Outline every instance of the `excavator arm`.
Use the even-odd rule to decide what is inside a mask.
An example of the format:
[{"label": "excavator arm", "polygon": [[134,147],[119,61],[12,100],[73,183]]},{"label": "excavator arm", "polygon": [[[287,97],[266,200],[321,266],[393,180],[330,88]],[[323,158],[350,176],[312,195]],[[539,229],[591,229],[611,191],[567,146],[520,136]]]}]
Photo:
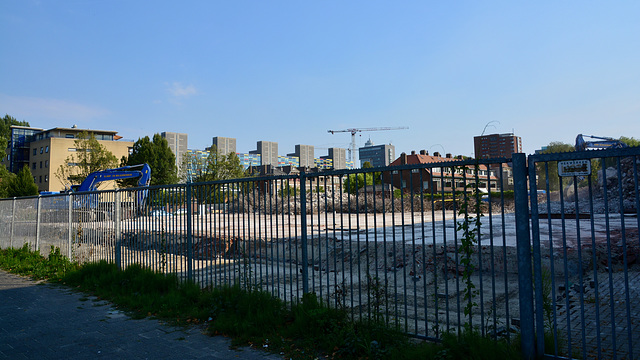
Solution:
[{"label": "excavator arm", "polygon": [[118,180],[132,178],[138,178],[138,186],[142,187],[149,185],[151,178],[151,170],[149,164],[138,164],[140,165],[135,165],[103,170],[94,172],[88,175],[83,182],[79,185],[72,187],[72,192],[78,192],[95,191],[100,183],[105,181]]},{"label": "excavator arm", "polygon": [[[628,146],[619,140],[607,137],[602,137],[585,135],[579,134],[576,138],[575,151],[584,151],[590,149],[618,148],[623,148]],[[585,137],[590,139],[588,141]]]}]

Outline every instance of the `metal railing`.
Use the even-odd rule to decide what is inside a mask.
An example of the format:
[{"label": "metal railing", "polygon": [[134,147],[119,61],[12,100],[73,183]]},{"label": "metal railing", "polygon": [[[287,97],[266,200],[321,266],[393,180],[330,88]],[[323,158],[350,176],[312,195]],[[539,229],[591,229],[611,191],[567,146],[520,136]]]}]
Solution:
[{"label": "metal railing", "polygon": [[[0,246],[20,247],[26,242],[46,255],[52,245],[76,261],[112,260],[124,267],[134,263],[197,282],[204,288],[238,283],[244,286],[263,289],[286,301],[296,302],[307,292],[315,292],[326,304],[347,310],[353,319],[376,318],[420,339],[440,339],[443,332],[460,331],[468,324],[488,337],[514,339],[518,333],[526,357],[547,353],[548,357],[572,356],[577,351],[586,359],[593,352],[608,357],[638,357],[638,344],[630,325],[621,330],[619,320],[634,325],[639,313],[633,302],[638,271],[632,260],[639,255],[637,166],[625,167],[628,159],[638,160],[639,149],[529,156],[514,154],[513,160],[456,160],[427,164],[263,177],[69,195],[0,200]],[[576,176],[571,194],[567,194],[568,183],[551,171],[559,160],[604,158],[605,168],[583,179]],[[606,206],[599,212],[591,210],[589,219],[568,220],[568,204],[583,211],[582,198],[595,204],[599,187],[606,195],[635,210],[635,218]],[[635,180],[635,191],[612,192],[611,179],[621,179],[621,189],[628,185]],[[551,347],[544,348],[544,333],[553,334]],[[596,235],[606,235],[609,242],[592,242]],[[595,265],[607,260],[607,267],[584,265],[587,258]],[[598,251],[587,252],[586,243]],[[588,241],[583,228],[592,234]]]}]

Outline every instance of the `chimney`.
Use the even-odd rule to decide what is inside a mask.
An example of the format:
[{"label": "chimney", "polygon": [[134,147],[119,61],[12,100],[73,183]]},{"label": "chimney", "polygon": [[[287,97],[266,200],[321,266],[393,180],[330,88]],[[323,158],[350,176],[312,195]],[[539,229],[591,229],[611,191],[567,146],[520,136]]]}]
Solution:
[{"label": "chimney", "polygon": [[425,151],[427,150],[420,150],[420,155],[427,155],[429,154]]},{"label": "chimney", "polygon": [[438,152],[434,152],[434,156],[436,157],[440,157],[440,153]]},{"label": "chimney", "polygon": [[411,153],[411,155],[416,155],[416,154],[415,150],[412,150]]},{"label": "chimney", "polygon": [[458,158],[456,159],[463,160],[463,156],[461,155],[459,155],[455,157]]},{"label": "chimney", "polygon": [[407,163],[407,157],[406,153],[402,152],[400,156],[401,161],[401,165],[406,165]]},{"label": "chimney", "polygon": [[446,156],[446,158],[452,158],[452,154],[451,153],[447,153]]}]

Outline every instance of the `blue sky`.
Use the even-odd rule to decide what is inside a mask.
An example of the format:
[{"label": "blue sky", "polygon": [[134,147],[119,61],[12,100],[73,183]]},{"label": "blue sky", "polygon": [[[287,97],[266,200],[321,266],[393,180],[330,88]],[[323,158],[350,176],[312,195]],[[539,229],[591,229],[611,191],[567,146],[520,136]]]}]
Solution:
[{"label": "blue sky", "polygon": [[213,136],[236,137],[239,151],[255,150],[257,140],[278,141],[280,155],[293,152],[296,144],[316,145],[316,156],[327,154],[323,147],[349,147],[349,133],[331,135],[326,130],[406,126],[408,130],[364,132],[356,138],[360,147],[369,137],[375,144],[394,143],[397,153],[421,149],[473,156],[473,137],[485,133],[514,133],[522,137],[524,152],[529,153],[555,140],[573,144],[576,134],[640,137],[640,2],[540,1],[531,2],[501,1],[180,1],[90,0],[60,1],[2,0],[0,4],[0,112],[43,128],[72,126],[118,131],[127,140],[165,131],[188,133],[189,148],[200,149],[210,145]]}]

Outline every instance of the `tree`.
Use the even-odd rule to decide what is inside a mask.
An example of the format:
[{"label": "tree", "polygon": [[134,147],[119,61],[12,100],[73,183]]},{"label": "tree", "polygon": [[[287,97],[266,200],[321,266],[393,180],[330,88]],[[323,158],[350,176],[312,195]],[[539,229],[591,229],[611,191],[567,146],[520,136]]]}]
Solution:
[{"label": "tree", "polygon": [[[151,180],[150,185],[159,185],[174,184],[178,182],[176,160],[175,156],[169,147],[167,140],[160,135],[155,133],[152,140],[147,136],[139,139],[134,144],[132,152],[128,157],[121,160],[122,166],[129,166],[147,163],[151,168]],[[135,180],[123,181],[124,184],[135,185]]]},{"label": "tree", "polygon": [[212,145],[209,155],[206,162],[206,170],[194,179],[197,182],[224,180],[240,178],[246,176],[238,155],[232,152],[225,155],[219,153],[216,146]]},{"label": "tree", "polygon": [[374,180],[374,173],[360,173],[356,174],[350,174],[344,181],[343,186],[345,192],[352,194],[356,194],[359,189],[365,186],[370,186],[377,182],[377,180]]},{"label": "tree", "polygon": [[[549,181],[549,190],[554,191],[559,190],[559,185],[557,163],[555,160],[547,163],[536,163],[536,167],[538,178],[538,189],[546,189],[546,175],[548,171]],[[560,142],[551,142],[542,153],[546,154],[553,153],[573,152],[575,149],[573,145]],[[545,164],[548,166],[545,168]]]},{"label": "tree", "polygon": [[55,175],[63,184],[69,182],[73,185],[79,184],[91,173],[98,171],[117,167],[118,161],[116,157],[102,145],[98,141],[93,133],[88,133],[84,130],[74,142],[75,148],[75,152],[66,158],[63,164],[56,171]]},{"label": "tree", "polygon": [[[9,177],[6,182],[5,189],[6,193],[4,197],[14,197],[33,196],[38,194],[38,188],[34,181],[33,176],[28,166],[24,166],[17,174],[17,175]],[[3,180],[3,186],[5,183]]]},{"label": "tree", "polygon": [[628,146],[631,147],[636,147],[640,146],[640,140],[631,137],[622,136],[619,140],[624,143]]}]

